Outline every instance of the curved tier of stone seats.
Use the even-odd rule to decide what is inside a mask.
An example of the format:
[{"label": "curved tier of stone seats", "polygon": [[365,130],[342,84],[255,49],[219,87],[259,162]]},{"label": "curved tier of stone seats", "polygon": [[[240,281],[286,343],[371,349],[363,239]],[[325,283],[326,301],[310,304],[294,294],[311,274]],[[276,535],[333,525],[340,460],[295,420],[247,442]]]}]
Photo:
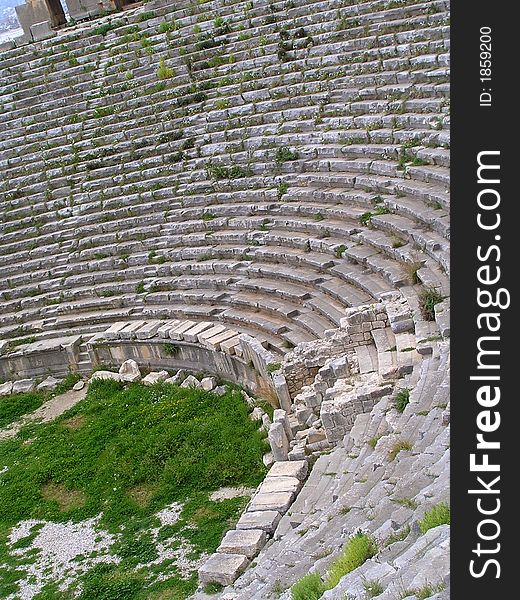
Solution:
[{"label": "curved tier of stone seats", "polygon": [[[421,535],[418,522],[432,506],[449,500],[449,348],[442,342],[401,381],[401,388],[377,402],[371,412],[359,415],[345,440],[332,451],[318,458],[307,481],[287,513],[279,521],[273,536],[245,573],[224,590],[221,597],[236,600],[263,600],[276,592],[282,600],[290,600],[290,592],[280,593],[309,572],[324,574],[347,540],[359,530],[370,533],[376,541],[378,550],[375,556],[341,579],[337,586],[322,596],[329,600],[341,600],[346,597],[362,600],[366,598],[365,582],[379,582],[381,600],[393,600],[398,597],[415,598],[414,592],[428,586],[439,592],[439,599],[449,598],[449,526],[439,526]],[[401,414],[394,407],[394,395],[403,388],[411,389],[410,402]],[[394,457],[391,453],[398,442],[410,444]],[[208,598],[200,593],[195,598]]]},{"label": "curved tier of stone seats", "polygon": [[[94,332],[121,318],[158,317],[213,318],[271,338],[270,347],[282,351],[338,325],[344,307],[365,303],[403,285],[411,296],[430,286],[447,296],[449,267],[448,176],[449,159],[448,40],[447,5],[444,1],[390,3],[378,1],[344,6],[343,2],[292,3],[205,3],[203,10],[188,2],[150,5],[155,17],[140,21],[143,8],[72,28],[49,41],[4,52],[1,67],[4,112],[0,115],[4,196],[0,272],[5,283],[1,335],[8,338],[29,335],[48,337],[71,331]],[[173,76],[160,81],[156,74],[162,60]]]},{"label": "curved tier of stone seats", "polygon": [[[289,511],[278,521],[273,536],[246,572],[218,596],[224,600],[263,600],[314,569],[323,575],[350,535],[360,528],[376,536],[379,553],[342,580],[324,599],[365,598],[364,581],[379,581],[384,589],[380,600],[393,600],[426,584],[445,586],[434,598],[447,598],[447,526],[419,535],[417,522],[432,505],[447,500],[449,465],[449,347],[449,257],[450,233],[449,210],[449,6],[445,0],[231,1],[154,0],[144,6],[61,30],[54,38],[0,53],[0,299],[0,349],[62,348],[62,339],[73,339],[80,372],[90,371],[96,338],[104,360],[119,343],[118,327],[151,326],[158,367],[173,359],[162,355],[163,338],[155,333],[181,320],[215,331],[233,332],[233,344],[246,333],[270,358],[264,369],[269,385],[283,379],[292,446],[281,464],[317,460]],[[354,425],[347,433],[326,423],[347,376],[336,377],[336,367],[363,383],[377,381],[378,393],[353,414]],[[348,325],[347,309],[372,303],[367,312],[388,311],[382,322]],[[298,351],[309,342],[316,342],[316,360],[300,360],[307,371],[298,382]],[[393,406],[396,393],[410,388],[410,402],[401,415]],[[436,291],[435,320],[424,312],[423,293]],[[388,458],[394,444],[404,440],[413,448]],[[320,349],[328,344],[340,352],[338,364]],[[190,336],[183,348],[208,341]],[[122,337],[130,353],[139,348]]]}]

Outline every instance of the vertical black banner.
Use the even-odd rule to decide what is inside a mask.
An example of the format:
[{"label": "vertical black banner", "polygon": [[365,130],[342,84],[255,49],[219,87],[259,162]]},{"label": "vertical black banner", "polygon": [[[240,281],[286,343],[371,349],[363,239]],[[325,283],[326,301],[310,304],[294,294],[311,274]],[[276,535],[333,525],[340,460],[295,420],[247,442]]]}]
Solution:
[{"label": "vertical black banner", "polygon": [[513,343],[519,330],[517,317],[518,303],[514,289],[520,255],[519,193],[513,183],[520,174],[520,154],[514,147],[518,129],[516,89],[518,77],[518,4],[514,3],[457,0],[451,7],[452,153],[451,157],[452,199],[451,275],[452,289],[452,390],[451,395],[452,417],[452,597],[456,600],[475,600],[517,596],[513,582],[516,572],[518,521],[510,509],[518,504],[513,488],[518,479],[516,461],[520,436],[516,424],[520,363]]}]

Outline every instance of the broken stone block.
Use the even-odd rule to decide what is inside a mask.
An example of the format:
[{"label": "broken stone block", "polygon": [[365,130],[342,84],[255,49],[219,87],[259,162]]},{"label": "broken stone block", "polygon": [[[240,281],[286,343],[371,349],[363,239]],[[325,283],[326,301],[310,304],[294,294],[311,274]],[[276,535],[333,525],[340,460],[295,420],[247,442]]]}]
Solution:
[{"label": "broken stone block", "polygon": [[137,362],[132,359],[129,359],[123,362],[119,370],[119,374],[121,375],[121,380],[127,382],[133,382],[138,381],[141,377],[141,373]]},{"label": "broken stone block", "polygon": [[167,371],[163,370],[158,372],[151,372],[142,379],[142,383],[145,385],[152,385],[166,380],[169,375]]},{"label": "broken stone block", "polygon": [[326,438],[325,432],[322,430],[314,429],[316,428],[312,427],[308,430],[307,439],[307,443],[312,444],[325,440]]},{"label": "broken stone block", "polygon": [[187,377],[187,373],[183,370],[179,370],[175,375],[164,380],[164,382],[169,383],[175,385],[180,385],[185,379]]},{"label": "broken stone block", "polygon": [[85,383],[83,380],[79,380],[79,381],[75,383],[72,389],[75,391],[79,391],[83,389],[85,387]]},{"label": "broken stone block", "polygon": [[250,414],[249,416],[250,420],[254,421],[258,421],[262,420],[263,415],[266,414],[264,410],[260,407],[256,406]]},{"label": "broken stone block", "polygon": [[271,377],[274,385],[275,389],[281,408],[287,412],[291,412],[291,399],[286,379],[284,375],[280,373],[273,373]]},{"label": "broken stone block", "polygon": [[289,442],[285,433],[284,426],[280,423],[273,423],[270,427],[268,433],[268,440],[270,444],[274,459],[277,461],[286,461],[289,450]]},{"label": "broken stone block", "polygon": [[252,529],[259,529],[271,534],[274,532],[281,518],[280,512],[267,510],[265,511],[248,511],[243,513],[236,525],[237,529],[241,529],[245,530]]},{"label": "broken stone block", "polygon": [[269,453],[264,454],[262,458],[263,463],[266,467],[270,467],[275,463],[274,458],[272,452],[267,452]]},{"label": "broken stone block", "polygon": [[209,557],[207,561],[199,568],[199,578],[202,585],[210,583],[219,583],[224,586],[232,584],[245,569],[249,563],[248,558],[243,555],[235,554],[215,553]]},{"label": "broken stone block", "polygon": [[8,381],[0,385],[0,396],[4,396],[9,395],[12,393],[13,383],[14,382]]},{"label": "broken stone block", "polygon": [[262,421],[263,427],[267,432],[272,424],[271,418],[270,420],[269,415],[265,414],[262,417]]},{"label": "broken stone block", "polygon": [[197,378],[192,375],[188,375],[190,376],[186,377],[181,385],[182,388],[199,388],[201,387],[201,383],[199,382]]},{"label": "broken stone block", "polygon": [[12,386],[12,393],[14,394],[21,393],[25,393],[33,390],[35,386],[35,382],[31,379],[23,379],[14,382]]},{"label": "broken stone block", "polygon": [[281,423],[284,428],[287,438],[289,441],[293,439],[293,435],[289,421],[286,411],[282,409],[275,409],[273,416],[273,421]]},{"label": "broken stone block", "polygon": [[55,377],[49,376],[39,384],[37,385],[36,389],[40,391],[51,391],[55,389],[59,382]]},{"label": "broken stone block", "polygon": [[110,371],[99,370],[94,372],[91,377],[90,381],[101,380],[112,380],[120,382],[122,377],[117,373]]},{"label": "broken stone block", "polygon": [[204,377],[200,382],[200,386],[203,390],[208,391],[212,391],[216,386],[217,381],[215,377]]},{"label": "broken stone block", "polygon": [[224,537],[217,551],[228,554],[241,554],[249,558],[255,557],[265,544],[267,538],[265,530],[259,529],[249,529],[245,530],[239,529],[228,531]]}]

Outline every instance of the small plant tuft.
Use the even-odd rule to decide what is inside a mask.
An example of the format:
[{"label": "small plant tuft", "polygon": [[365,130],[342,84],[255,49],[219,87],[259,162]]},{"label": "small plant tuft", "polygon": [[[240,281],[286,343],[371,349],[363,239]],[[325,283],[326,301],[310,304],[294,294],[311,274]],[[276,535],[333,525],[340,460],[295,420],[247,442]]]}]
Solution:
[{"label": "small plant tuft", "polygon": [[165,355],[169,356],[173,356],[177,355],[180,350],[180,347],[176,344],[168,342],[163,344],[163,351]]},{"label": "small plant tuft", "polygon": [[424,534],[430,529],[445,524],[450,524],[451,520],[450,512],[450,508],[448,504],[444,502],[441,502],[433,507],[428,511],[425,514],[423,518],[419,523],[420,531]]},{"label": "small plant tuft", "polygon": [[318,600],[327,589],[321,579],[319,573],[309,573],[296,582],[291,589],[291,600]]},{"label": "small plant tuft", "polygon": [[444,300],[444,296],[434,288],[427,288],[420,293],[419,298],[420,306],[422,315],[426,321],[435,321],[435,311],[434,309],[435,305],[443,301]]},{"label": "small plant tuft", "polygon": [[397,394],[394,401],[394,405],[399,413],[403,413],[410,400],[410,389],[406,388],[402,388]]},{"label": "small plant tuft", "polygon": [[406,451],[410,451],[413,449],[413,445],[409,441],[399,440],[393,446],[389,452],[388,457],[390,461],[393,461],[402,450]]},{"label": "small plant tuft", "polygon": [[275,159],[277,163],[285,163],[283,162],[298,160],[299,156],[298,152],[287,147],[281,147],[277,149],[277,150]]}]

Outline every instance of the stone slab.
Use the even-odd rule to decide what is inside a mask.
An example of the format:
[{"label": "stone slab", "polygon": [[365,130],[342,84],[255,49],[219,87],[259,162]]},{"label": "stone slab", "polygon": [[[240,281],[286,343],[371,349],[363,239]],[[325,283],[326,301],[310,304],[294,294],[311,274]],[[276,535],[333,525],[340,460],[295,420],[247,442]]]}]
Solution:
[{"label": "stone slab", "polygon": [[273,465],[268,473],[267,477],[278,477],[276,476],[295,477],[301,481],[302,481],[306,478],[308,471],[308,463],[304,460],[299,461],[289,461],[277,462]]},{"label": "stone slab", "polygon": [[267,539],[266,532],[261,529],[249,529],[247,530],[239,529],[227,531],[217,551],[218,552],[229,554],[241,554],[249,558],[255,557],[264,545]]},{"label": "stone slab", "polygon": [[284,492],[292,492],[297,493],[300,489],[302,484],[301,484],[300,480],[295,477],[278,476],[274,477],[267,476],[260,486],[259,493]]},{"label": "stone slab", "polygon": [[247,567],[249,560],[246,556],[236,554],[214,553],[199,569],[199,578],[202,585],[214,582],[225,586],[232,584]]},{"label": "stone slab", "polygon": [[285,514],[292,502],[295,494],[291,492],[271,492],[269,493],[258,493],[252,500],[248,508],[248,511],[262,511],[266,510],[271,511],[276,511]]},{"label": "stone slab", "polygon": [[265,511],[248,511],[243,513],[236,525],[237,529],[247,530],[252,529],[261,529],[269,534],[273,534],[281,518],[280,512],[267,510]]}]

